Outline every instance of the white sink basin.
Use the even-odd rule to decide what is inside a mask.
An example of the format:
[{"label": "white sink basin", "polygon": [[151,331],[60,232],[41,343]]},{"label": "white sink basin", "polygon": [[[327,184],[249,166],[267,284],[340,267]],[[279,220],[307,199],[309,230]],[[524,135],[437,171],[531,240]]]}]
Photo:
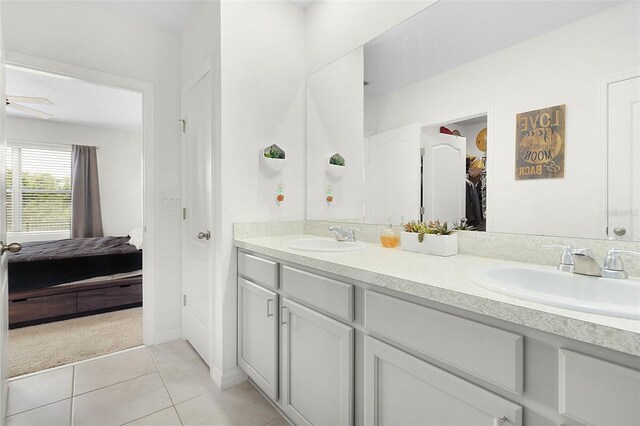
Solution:
[{"label": "white sink basin", "polygon": [[471,275],[472,281],[485,288],[522,299],[579,311],[633,319],[640,319],[640,281],[633,279],[614,279],[593,277],[558,271],[554,268],[548,267],[505,266],[486,267],[477,271]]},{"label": "white sink basin", "polygon": [[282,244],[287,248],[305,251],[328,252],[344,252],[362,250],[368,246],[365,243],[361,242],[338,241],[334,239],[322,238],[302,238],[300,239],[294,239],[286,241]]}]

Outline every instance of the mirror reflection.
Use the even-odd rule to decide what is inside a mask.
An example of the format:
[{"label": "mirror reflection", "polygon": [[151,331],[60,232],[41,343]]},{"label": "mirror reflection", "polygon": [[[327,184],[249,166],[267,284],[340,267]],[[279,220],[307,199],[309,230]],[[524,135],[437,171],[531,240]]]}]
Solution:
[{"label": "mirror reflection", "polygon": [[[586,1],[535,2],[440,1],[308,78],[307,219],[402,224],[411,220],[465,222],[478,230],[562,236],[640,240],[640,104],[640,6],[638,2]],[[332,154],[341,155],[343,165],[328,164]]]}]

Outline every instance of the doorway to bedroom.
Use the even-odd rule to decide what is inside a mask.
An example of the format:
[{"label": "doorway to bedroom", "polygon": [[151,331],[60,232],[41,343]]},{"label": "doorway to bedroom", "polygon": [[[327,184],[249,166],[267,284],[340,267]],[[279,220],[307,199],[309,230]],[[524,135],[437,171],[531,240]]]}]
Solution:
[{"label": "doorway to bedroom", "polygon": [[22,244],[22,250],[9,254],[9,375],[13,377],[111,353],[143,344],[142,286],[143,204],[142,93],[16,66],[8,66],[6,72],[7,114],[5,163],[8,240]]}]

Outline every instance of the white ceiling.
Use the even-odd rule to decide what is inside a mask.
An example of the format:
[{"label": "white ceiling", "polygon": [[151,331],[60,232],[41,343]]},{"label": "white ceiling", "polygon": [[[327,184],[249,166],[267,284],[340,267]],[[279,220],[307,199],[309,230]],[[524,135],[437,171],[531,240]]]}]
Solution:
[{"label": "white ceiling", "polygon": [[376,96],[421,80],[522,42],[534,37],[623,3],[622,1],[581,1],[497,0],[489,1],[441,0],[429,8],[364,45],[365,60],[364,79],[371,84],[364,88],[367,95]]},{"label": "white ceiling", "polygon": [[[102,86],[75,79],[13,67],[7,67],[6,74],[6,95],[21,96],[44,97],[49,99],[54,105],[34,105],[25,103],[22,104],[54,115],[48,120],[68,123],[133,130],[140,130],[142,121],[142,97],[140,93],[126,90]],[[32,118],[33,117],[7,107],[7,115]]]},{"label": "white ceiling", "polygon": [[98,4],[119,14],[144,21],[163,29],[178,32],[183,30],[195,8],[197,1],[187,0],[143,0],[125,1],[111,0],[109,1],[99,1]]}]

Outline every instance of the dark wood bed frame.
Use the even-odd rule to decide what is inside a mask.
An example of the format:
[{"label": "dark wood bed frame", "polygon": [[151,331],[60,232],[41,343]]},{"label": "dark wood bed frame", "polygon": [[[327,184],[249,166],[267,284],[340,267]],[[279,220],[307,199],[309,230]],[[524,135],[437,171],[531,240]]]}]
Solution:
[{"label": "dark wood bed frame", "polygon": [[26,290],[9,293],[9,328],[15,328],[112,311],[142,306],[142,275],[137,276],[87,283],[71,284],[32,290]]}]

